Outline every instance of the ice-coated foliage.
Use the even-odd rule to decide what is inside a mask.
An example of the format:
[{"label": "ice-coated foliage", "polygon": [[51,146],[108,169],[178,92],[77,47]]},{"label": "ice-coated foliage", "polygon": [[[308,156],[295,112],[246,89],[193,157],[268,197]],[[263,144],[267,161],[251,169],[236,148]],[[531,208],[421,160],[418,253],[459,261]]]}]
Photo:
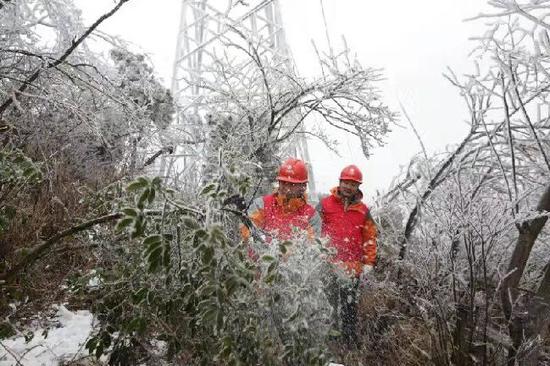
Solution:
[{"label": "ice-coated foliage", "polygon": [[[325,295],[326,275],[336,270],[327,259],[326,242],[299,236],[282,243],[252,227],[245,213],[249,201],[270,190],[278,160],[296,141],[295,134],[312,133],[334,148],[327,125],[356,135],[366,156],[384,139],[395,116],[385,105],[377,88],[380,72],[347,60],[347,52],[336,59],[321,60],[323,75],[308,81],[293,73],[287,61],[260,54],[258,45],[243,37],[231,38],[228,54],[209,65],[204,77],[187,81],[204,93],[175,117],[171,94],[159,83],[148,60],[116,43],[106,60],[82,44],[62,63],[52,66],[84,29],[70,0],[0,1],[0,105],[10,105],[0,112],[0,235],[11,235],[14,251],[1,236],[0,277],[9,284],[0,288],[0,312],[28,277],[37,280],[53,268],[87,266],[84,276],[71,267],[71,295],[90,305],[102,325],[86,345],[94,355],[106,355],[112,364],[154,363],[256,365],[323,365],[331,358],[334,315]],[[472,54],[475,72],[461,77],[448,73],[470,112],[470,130],[461,143],[435,156],[415,156],[406,172],[372,208],[380,231],[377,267],[360,292],[359,350],[343,356],[346,365],[377,362],[392,364],[534,364],[547,362],[550,289],[547,221],[550,198],[549,91],[548,1],[494,0],[495,13],[478,16],[489,23]],[[172,145],[188,162],[180,166],[173,158],[161,177],[134,178],[148,163],[151,152],[173,152]],[[248,225],[253,234],[250,243],[242,243],[238,225]],[[86,260],[62,262],[63,253],[79,252]],[[317,115],[317,124],[311,131],[303,126],[307,117]],[[30,266],[45,263],[34,277]],[[161,352],[155,347],[161,342],[167,346]],[[92,272],[95,286],[88,286]]]},{"label": "ice-coated foliage", "polygon": [[[332,322],[332,311],[324,292],[324,274],[332,269],[326,259],[327,252],[320,243],[298,237],[294,241],[251,243],[249,247],[241,242],[230,240],[218,220],[225,212],[200,202],[223,200],[224,193],[208,185],[192,206],[181,201],[178,193],[162,188],[159,179],[140,178],[128,186],[129,196],[135,198],[120,207],[124,215],[118,222],[117,229],[123,235],[129,234],[120,251],[103,253],[105,260],[114,264],[93,275],[101,274],[100,286],[93,289],[98,299],[93,308],[104,326],[86,346],[98,356],[112,346],[109,356],[113,364],[130,364],[148,356],[146,344],[156,338],[168,343],[166,359],[188,360],[189,364],[212,364],[321,365],[326,363],[326,343]],[[247,252],[251,247],[257,252],[254,260]]]},{"label": "ice-coated foliage", "polygon": [[[14,146],[25,149],[30,155],[41,159],[46,156],[62,162],[79,178],[92,180],[118,172],[134,171],[142,166],[148,154],[159,149],[162,130],[170,123],[173,112],[172,99],[169,92],[159,83],[145,57],[126,51],[120,43],[111,53],[111,60],[106,60],[94,53],[83,43],[73,51],[66,61],[55,67],[50,66],[72,45],[76,36],[80,36],[84,30],[79,14],[71,1],[36,1],[26,2],[10,2],[3,6],[0,16],[2,31],[0,59],[0,85],[2,105],[11,97],[12,103],[2,114],[2,120],[10,129],[10,141]],[[40,73],[36,79],[24,81],[36,73]],[[22,85],[26,87],[24,91],[17,92]]]},{"label": "ice-coated foliage", "polygon": [[28,157],[20,150],[8,147],[4,147],[0,152],[0,236],[9,226],[10,222],[16,215],[17,208],[12,201],[18,198],[19,193],[39,183],[41,179],[40,167]]},{"label": "ice-coated foliage", "polygon": [[213,60],[202,67],[200,73],[192,76],[182,94],[194,90],[198,95],[181,97],[178,124],[172,126],[171,140],[174,146],[179,146],[186,156],[193,156],[184,165],[172,164],[173,170],[167,174],[185,181],[180,184],[200,181],[211,174],[212,165],[241,170],[253,177],[255,182],[262,179],[260,191],[265,192],[275,175],[275,170],[282,156],[295,155],[299,148],[299,138],[309,137],[318,138],[330,148],[334,148],[334,140],[325,130],[334,128],[342,130],[356,138],[366,156],[370,155],[373,148],[382,144],[396,116],[384,102],[378,87],[382,79],[382,72],[362,65],[351,58],[349,50],[336,56],[319,59],[324,75],[310,79],[303,78],[297,75],[289,58],[275,57],[256,40],[249,40],[236,28],[232,27],[228,37],[221,38],[225,48],[223,55],[208,54]]},{"label": "ice-coated foliage", "polygon": [[478,17],[489,22],[487,32],[477,39],[479,43],[473,53],[475,72],[460,78],[449,71],[448,80],[458,88],[470,113],[470,130],[461,142],[447,153],[427,159],[415,158],[403,178],[377,203],[380,216],[382,252],[395,256],[398,250],[404,259],[396,269],[391,263],[384,263],[388,271],[395,271],[387,276],[407,285],[402,295],[408,300],[405,313],[412,314],[419,310],[427,323],[437,328],[426,333],[431,340],[424,349],[431,359],[438,363],[471,364],[493,360],[497,363],[537,364],[548,358],[548,349],[538,336],[546,334],[548,312],[538,307],[539,301],[548,302],[548,258],[547,251],[548,229],[543,227],[550,208],[548,193],[550,172],[548,134],[548,49],[544,46],[548,30],[546,9],[548,1],[520,2],[504,0],[491,2],[496,9],[494,14],[483,14]]}]

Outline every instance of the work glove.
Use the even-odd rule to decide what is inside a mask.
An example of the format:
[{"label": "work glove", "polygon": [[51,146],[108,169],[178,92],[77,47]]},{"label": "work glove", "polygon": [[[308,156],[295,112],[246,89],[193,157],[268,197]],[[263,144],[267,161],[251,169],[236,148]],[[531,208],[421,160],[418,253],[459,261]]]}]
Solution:
[{"label": "work glove", "polygon": [[362,272],[360,275],[360,283],[363,284],[367,283],[369,277],[373,269],[373,266],[371,265],[364,265],[362,271]]}]

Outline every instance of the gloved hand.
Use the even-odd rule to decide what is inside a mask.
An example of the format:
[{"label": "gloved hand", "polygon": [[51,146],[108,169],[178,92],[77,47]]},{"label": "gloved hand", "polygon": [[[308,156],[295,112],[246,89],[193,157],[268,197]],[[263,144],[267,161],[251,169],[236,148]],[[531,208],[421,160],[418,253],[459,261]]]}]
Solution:
[{"label": "gloved hand", "polygon": [[368,281],[368,278],[373,269],[373,266],[371,265],[364,265],[360,277],[360,282],[364,284],[365,283]]}]

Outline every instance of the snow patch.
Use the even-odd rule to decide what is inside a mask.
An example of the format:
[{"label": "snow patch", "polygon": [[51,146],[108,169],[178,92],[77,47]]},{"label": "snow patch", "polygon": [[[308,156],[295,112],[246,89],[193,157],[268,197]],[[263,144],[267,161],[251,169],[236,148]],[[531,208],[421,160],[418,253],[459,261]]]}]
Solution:
[{"label": "snow patch", "polygon": [[102,281],[102,280],[100,277],[100,276],[95,269],[92,269],[89,273],[90,278],[89,279],[87,285],[88,288],[92,289],[97,288],[101,285]]},{"label": "snow patch", "polygon": [[59,324],[59,327],[46,330],[42,329],[37,329],[32,332],[35,336],[27,343],[24,336],[7,339],[0,341],[0,366],[6,366],[18,364],[29,366],[58,365],[61,362],[70,360],[80,356],[87,356],[87,351],[84,345],[93,328],[93,316],[88,310],[72,312],[60,304],[54,320]]}]

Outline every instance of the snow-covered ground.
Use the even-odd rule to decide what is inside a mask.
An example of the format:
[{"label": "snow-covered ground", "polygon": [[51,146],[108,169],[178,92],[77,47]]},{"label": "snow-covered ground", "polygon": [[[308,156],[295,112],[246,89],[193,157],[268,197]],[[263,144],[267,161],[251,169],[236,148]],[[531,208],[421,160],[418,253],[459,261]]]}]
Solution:
[{"label": "snow-covered ground", "polygon": [[27,343],[24,336],[20,336],[0,341],[0,366],[24,365],[25,366],[44,366],[57,365],[61,362],[68,361],[87,355],[87,351],[84,347],[87,339],[93,328],[93,315],[88,311],[81,311],[71,312],[61,305],[58,310],[54,319],[54,323],[45,333],[43,329],[36,329],[32,331],[34,335],[31,340]]},{"label": "snow-covered ground", "polygon": [[[11,366],[15,365],[30,366],[51,366],[58,365],[62,362],[78,359],[87,355],[85,344],[89,336],[93,329],[94,322],[93,315],[87,310],[72,312],[62,306],[59,306],[50,328],[45,333],[45,329],[39,328],[32,331],[34,335],[30,341],[26,343],[25,336],[18,336],[0,341],[0,366]],[[345,366],[341,364],[330,363],[329,366]]]}]

